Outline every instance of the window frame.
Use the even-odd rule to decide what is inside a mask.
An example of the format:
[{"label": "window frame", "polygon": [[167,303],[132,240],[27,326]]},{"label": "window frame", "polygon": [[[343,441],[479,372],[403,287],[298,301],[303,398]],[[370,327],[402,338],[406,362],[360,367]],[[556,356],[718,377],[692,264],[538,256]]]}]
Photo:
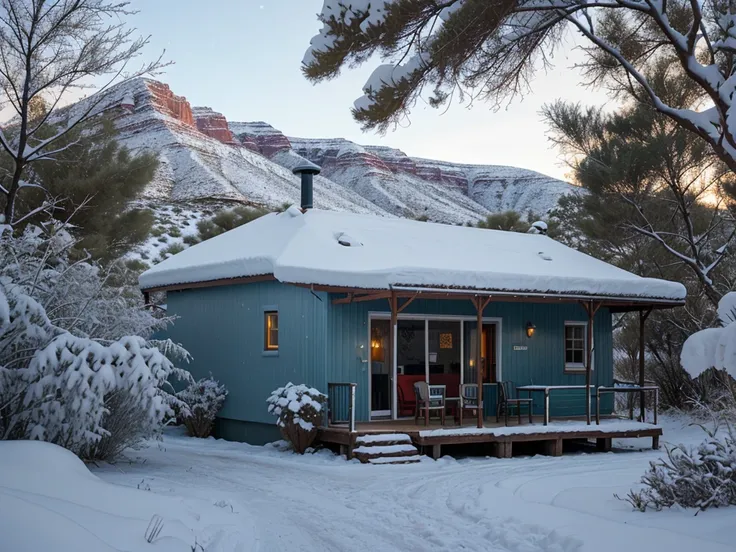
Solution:
[{"label": "window frame", "polygon": [[[278,355],[280,347],[280,340],[279,311],[276,306],[264,306],[262,310],[263,314],[263,354],[266,356],[274,356]],[[275,332],[276,342],[274,345],[271,341],[271,332]],[[276,328],[269,327],[269,325],[275,316]]]},{"label": "window frame", "polygon": [[[563,331],[563,344],[564,366],[564,371],[567,373],[585,373],[587,364],[589,351],[588,338],[588,322],[571,320],[572,321],[565,321]],[[567,355],[568,351],[567,342],[568,341],[567,332],[568,327],[581,327],[583,331],[583,363],[567,362]],[[591,371],[594,371],[594,359],[595,355],[593,351],[591,366]],[[578,350],[573,348],[573,351]]]}]

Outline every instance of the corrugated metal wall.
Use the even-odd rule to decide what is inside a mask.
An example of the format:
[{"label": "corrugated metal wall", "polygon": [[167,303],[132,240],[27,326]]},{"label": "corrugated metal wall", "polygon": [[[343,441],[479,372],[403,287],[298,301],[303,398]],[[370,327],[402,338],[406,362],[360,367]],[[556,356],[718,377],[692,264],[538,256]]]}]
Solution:
[{"label": "corrugated metal wall", "polygon": [[[307,384],[326,392],[327,380],[325,371],[327,295],[323,293],[312,294],[308,289],[271,282],[187,290],[167,293],[168,313],[178,317],[168,335],[189,350],[194,359],[188,368],[197,379],[211,374],[227,386],[229,396],[220,414],[223,418],[273,424],[275,420],[267,411],[266,399],[274,389],[289,382]],[[276,306],[279,312],[279,350],[276,356],[264,355],[264,308]]]},{"label": "corrugated metal wall", "polygon": [[[368,380],[370,373],[368,329],[369,312],[388,312],[388,300],[333,306],[333,296],[275,282],[250,284],[188,290],[168,293],[168,312],[178,318],[168,334],[172,339],[183,344],[194,357],[189,368],[196,378],[213,375],[227,386],[230,394],[220,415],[224,418],[254,422],[273,423],[275,419],[268,414],[265,401],[272,390],[288,382],[308,384],[326,392],[328,382],[357,382],[356,420],[369,420]],[[484,317],[502,318],[501,348],[499,354],[503,380],[511,380],[517,386],[528,384],[584,384],[584,374],[565,374],[564,369],[564,321],[587,321],[585,310],[577,304],[494,303],[485,308]],[[593,385],[611,385],[613,379],[611,316],[607,309],[600,309],[595,322],[595,368],[592,380]],[[471,301],[433,300],[415,300],[403,313],[412,314],[476,316]],[[264,309],[272,306],[279,309],[279,350],[277,356],[264,355]],[[553,415],[584,414],[584,394],[577,391],[560,392],[552,402]],[[526,337],[527,321],[536,324],[536,334],[532,339]],[[609,412],[612,401],[610,395],[601,410]],[[526,345],[528,350],[514,351],[513,345]],[[541,397],[537,397],[536,412],[541,412]]]},{"label": "corrugated metal wall", "polygon": [[[585,385],[585,373],[569,374],[564,372],[564,322],[569,321],[587,321],[586,311],[579,304],[545,304],[492,302],[485,309],[484,318],[502,318],[501,348],[499,354],[503,379],[513,382],[515,386],[532,384],[567,385]],[[368,384],[370,364],[362,362],[356,351],[358,344],[368,348],[368,318],[370,312],[388,312],[388,300],[344,305],[329,305],[328,334],[334,345],[327,357],[327,381],[358,382],[356,415],[358,420],[367,420],[369,416]],[[613,380],[612,319],[608,309],[599,309],[594,322],[595,368],[592,374],[592,385],[611,385]],[[467,300],[414,300],[402,314],[455,315],[475,316],[474,306]],[[560,416],[585,414],[584,391],[556,391],[551,404],[552,415]],[[531,338],[526,337],[527,322],[532,322],[536,327],[536,334]],[[602,403],[602,412],[610,412],[613,399],[609,396]],[[535,413],[541,413],[542,404],[541,396],[535,395]],[[525,345],[527,350],[514,350],[514,345]]]}]

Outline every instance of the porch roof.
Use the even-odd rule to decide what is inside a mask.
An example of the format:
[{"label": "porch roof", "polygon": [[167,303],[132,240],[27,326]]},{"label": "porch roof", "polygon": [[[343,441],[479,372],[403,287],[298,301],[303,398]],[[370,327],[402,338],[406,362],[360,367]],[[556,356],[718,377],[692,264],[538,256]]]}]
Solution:
[{"label": "porch roof", "polygon": [[685,289],[682,284],[658,279],[640,277],[568,247],[544,235],[525,234],[314,209],[303,213],[295,206],[282,213],[270,214],[179,253],[143,273],[139,281],[141,289],[147,291],[233,283],[240,279],[265,275],[282,282],[338,289],[389,290],[412,289],[479,292],[536,296],[542,294],[580,298],[599,297],[677,304],[685,299]]}]

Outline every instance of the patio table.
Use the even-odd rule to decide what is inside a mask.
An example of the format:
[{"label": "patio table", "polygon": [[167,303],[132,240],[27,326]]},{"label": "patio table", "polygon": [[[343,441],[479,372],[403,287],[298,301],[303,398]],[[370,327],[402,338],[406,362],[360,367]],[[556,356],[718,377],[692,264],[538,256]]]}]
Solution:
[{"label": "patio table", "polygon": [[[539,392],[544,394],[544,419],[543,423],[545,426],[549,424],[550,416],[550,392],[557,390],[585,390],[587,386],[583,385],[527,385],[517,387],[517,392],[524,391],[528,393],[528,396],[531,400],[533,392]],[[588,405],[590,402],[590,394],[587,397]],[[593,385],[589,389],[594,390]]]},{"label": "patio table", "polygon": [[453,414],[453,418],[457,423],[458,417],[458,411],[459,407],[460,397],[445,397],[446,405]]}]

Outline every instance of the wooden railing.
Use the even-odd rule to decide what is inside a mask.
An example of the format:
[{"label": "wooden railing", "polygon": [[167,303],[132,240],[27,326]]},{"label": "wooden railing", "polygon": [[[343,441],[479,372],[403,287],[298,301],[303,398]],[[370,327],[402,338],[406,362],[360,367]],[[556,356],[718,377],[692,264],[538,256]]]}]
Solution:
[{"label": "wooden railing", "polygon": [[350,433],[355,432],[355,411],[356,393],[357,383],[328,383],[328,394],[327,425],[344,424],[348,424]]},{"label": "wooden railing", "polygon": [[[606,394],[625,393],[639,393],[643,394],[648,392],[653,394],[653,414],[654,418],[653,422],[656,426],[658,419],[658,401],[659,387],[654,385],[650,385],[642,387],[637,385],[628,385],[624,386],[605,387],[601,386],[596,389],[596,423],[600,425],[600,399],[602,394]],[[630,419],[634,420],[634,401],[630,402]],[[646,412],[642,412],[642,416],[646,417]],[[640,422],[645,422],[645,419],[641,419]]]}]

